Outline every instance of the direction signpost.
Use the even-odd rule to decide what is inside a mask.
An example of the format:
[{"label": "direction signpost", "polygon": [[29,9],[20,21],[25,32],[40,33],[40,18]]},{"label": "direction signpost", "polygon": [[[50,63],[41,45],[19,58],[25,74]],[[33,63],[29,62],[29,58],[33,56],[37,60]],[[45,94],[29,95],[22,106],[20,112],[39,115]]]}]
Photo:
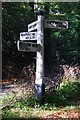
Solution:
[{"label": "direction signpost", "polygon": [[28,24],[28,32],[30,32],[34,30],[37,30],[37,21],[33,21],[35,22]]},{"label": "direction signpost", "polygon": [[20,40],[37,40],[37,32],[21,32],[20,35]]},{"label": "direction signpost", "polygon": [[40,51],[41,47],[40,48],[40,44],[32,43],[33,42],[28,42],[18,41],[17,43],[17,47],[19,51],[28,52],[35,52]]},{"label": "direction signpost", "polygon": [[44,27],[47,28],[62,29],[67,29],[68,27],[68,22],[67,21],[57,20],[45,20],[44,23]]},{"label": "direction signpost", "polygon": [[[41,100],[41,102],[44,102],[44,100],[42,99],[45,93],[44,75],[44,28],[62,29],[67,29],[68,27],[68,23],[67,21],[59,20],[44,20],[43,11],[39,9],[37,12],[37,21],[33,21],[35,22],[29,24],[28,27],[28,32],[21,32],[20,35],[20,41],[17,42],[17,47],[19,51],[32,52],[37,52],[36,67],[36,73],[35,88],[35,95],[37,99]],[[27,42],[23,42],[26,40],[37,40],[37,43]],[[37,32],[32,32],[30,31],[35,31],[33,30],[37,30]]]}]

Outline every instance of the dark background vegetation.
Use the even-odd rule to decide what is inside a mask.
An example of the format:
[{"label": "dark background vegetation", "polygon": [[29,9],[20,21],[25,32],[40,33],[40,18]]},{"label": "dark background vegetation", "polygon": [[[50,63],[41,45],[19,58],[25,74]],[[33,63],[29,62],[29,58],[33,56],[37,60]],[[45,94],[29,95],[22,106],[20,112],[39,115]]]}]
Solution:
[{"label": "dark background vegetation", "polygon": [[[45,72],[49,72],[53,67],[54,65],[67,64],[72,65],[76,64],[80,64],[80,42],[79,38],[80,26],[80,15],[79,17],[80,11],[80,3],[78,2],[75,3],[71,2],[67,2],[58,3],[60,2],[54,3],[56,2],[49,3],[45,2],[47,3],[37,3],[42,6],[42,8],[44,11],[44,15],[45,19],[49,19],[54,20],[58,19],[59,20],[65,20],[69,22],[69,28],[65,30],[63,29],[45,29],[44,32],[44,42],[45,40],[44,48],[45,46],[44,56]],[[2,60],[3,74],[3,78],[6,78],[7,74],[5,71],[5,65],[12,66],[14,66],[17,72],[18,70],[19,74],[21,70],[22,70],[23,66],[28,65],[34,63],[36,63],[36,61],[34,57],[36,57],[36,53],[26,52],[19,52],[17,49],[17,47],[16,42],[19,40],[20,32],[27,31],[27,28],[28,24],[36,20],[37,20],[36,16],[34,13],[34,3],[18,2],[3,2],[2,5]],[[61,14],[57,15],[55,14],[58,9],[60,13]],[[53,14],[50,13],[52,12]]]},{"label": "dark background vegetation", "polygon": [[[44,68],[45,74],[52,72],[49,76],[51,78],[52,74],[53,79],[50,79],[46,82],[48,87],[50,86],[46,92],[44,97],[43,98],[45,102],[44,106],[41,106],[43,110],[51,110],[55,107],[53,106],[60,107],[65,107],[69,105],[71,106],[73,105],[80,109],[80,67],[78,73],[79,77],[77,79],[73,80],[68,75],[69,79],[66,80],[67,77],[63,77],[63,82],[61,78],[61,76],[57,74],[57,77],[54,73],[59,73],[60,67],[61,66],[63,65],[68,67],[68,68],[72,67],[65,72],[67,73],[71,70],[77,65],[79,68],[80,62],[80,41],[79,37],[80,27],[80,4],[79,2],[73,3],[75,2],[60,2],[62,3],[56,2],[49,3],[45,2],[45,3],[42,2],[37,4],[40,5],[44,12],[44,17],[45,19],[56,20],[64,20],[68,21],[69,25],[69,28],[64,30],[65,29],[44,29]],[[17,50],[17,41],[20,40],[20,32],[24,32],[28,31],[27,29],[28,24],[38,19],[37,18],[35,14],[35,12],[34,7],[34,3],[32,2],[29,3],[25,2],[3,2],[2,5],[2,79],[7,79],[9,75],[12,71],[14,76],[14,77],[19,76],[22,72],[24,66],[33,65],[33,62],[36,66],[36,53],[30,52],[21,52]],[[32,97],[25,99],[26,96],[27,96],[27,92],[25,97],[23,97],[24,99],[20,99],[20,102],[17,102],[13,105],[3,110],[3,119],[5,118],[20,117],[20,110],[22,110],[22,108],[26,108],[25,114],[22,115],[23,117],[27,115],[27,113],[29,113],[28,118],[32,116],[31,109],[34,108],[37,110],[40,108],[39,103],[35,98],[31,96]],[[30,87],[28,86],[30,84],[33,85],[32,89],[33,89],[34,85],[34,81],[33,84],[32,84],[32,80],[31,83],[27,78],[26,83],[27,83],[26,88]],[[15,112],[15,108],[19,108],[19,112]],[[51,82],[54,82],[54,87],[52,86]],[[11,110],[13,107],[14,111],[13,113]],[[58,12],[61,14],[56,14],[56,12]],[[22,95],[24,95],[24,92],[22,91]],[[23,90],[19,88],[19,92],[21,90]],[[16,94],[15,90],[13,94]],[[24,77],[26,76],[21,76]],[[29,91],[30,93],[30,88]]]}]

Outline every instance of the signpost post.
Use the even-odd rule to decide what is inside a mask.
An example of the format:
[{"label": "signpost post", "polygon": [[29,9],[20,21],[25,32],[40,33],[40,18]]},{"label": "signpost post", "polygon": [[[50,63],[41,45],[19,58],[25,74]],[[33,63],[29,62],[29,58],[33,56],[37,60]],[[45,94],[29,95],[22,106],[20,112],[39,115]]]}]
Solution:
[{"label": "signpost post", "polygon": [[42,10],[38,10],[37,15],[38,20],[37,21],[38,25],[37,23],[37,44],[40,44],[41,46],[40,52],[37,52],[37,56],[36,67],[36,73],[35,88],[35,94],[37,99],[41,100],[41,104],[43,100],[42,99],[44,95],[45,91],[44,80],[44,27],[43,26],[44,22],[43,24],[44,19],[43,12]]}]

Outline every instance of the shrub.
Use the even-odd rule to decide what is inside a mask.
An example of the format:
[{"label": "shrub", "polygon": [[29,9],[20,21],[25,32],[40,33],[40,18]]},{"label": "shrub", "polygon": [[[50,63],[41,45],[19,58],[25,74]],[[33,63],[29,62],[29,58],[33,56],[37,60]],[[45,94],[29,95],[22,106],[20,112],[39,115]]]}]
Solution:
[{"label": "shrub", "polygon": [[80,81],[69,82],[65,81],[66,82],[62,82],[59,88],[54,92],[49,93],[46,97],[46,100],[47,102],[55,105],[58,106],[62,105],[63,106],[71,104],[75,104],[79,102],[80,98],[80,93],[79,95],[80,87]]}]

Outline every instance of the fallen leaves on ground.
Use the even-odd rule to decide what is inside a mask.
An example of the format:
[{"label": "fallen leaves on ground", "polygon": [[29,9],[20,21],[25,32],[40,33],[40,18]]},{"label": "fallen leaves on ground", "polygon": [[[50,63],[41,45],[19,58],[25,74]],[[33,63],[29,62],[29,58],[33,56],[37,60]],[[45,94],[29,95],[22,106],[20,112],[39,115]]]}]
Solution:
[{"label": "fallen leaves on ground", "polygon": [[80,119],[80,110],[76,109],[71,109],[70,111],[70,109],[66,111],[66,110],[61,109],[58,111],[54,111],[50,114],[49,112],[49,114],[44,116],[44,118],[47,118],[45,119],[50,118],[76,118]]},{"label": "fallen leaves on ground", "polygon": [[73,109],[71,109],[65,110],[65,108],[63,109],[60,108],[59,110],[41,110],[29,109],[28,111],[24,111],[23,113],[21,109],[19,109],[19,110],[15,108],[14,112],[13,110],[14,114],[16,111],[18,115],[19,113],[20,117],[22,112],[22,115],[22,117],[25,118],[29,118],[30,117],[35,118],[39,118],[39,120],[52,119],[58,119],[62,118],[67,119],[80,119],[80,110],[75,108]]}]

